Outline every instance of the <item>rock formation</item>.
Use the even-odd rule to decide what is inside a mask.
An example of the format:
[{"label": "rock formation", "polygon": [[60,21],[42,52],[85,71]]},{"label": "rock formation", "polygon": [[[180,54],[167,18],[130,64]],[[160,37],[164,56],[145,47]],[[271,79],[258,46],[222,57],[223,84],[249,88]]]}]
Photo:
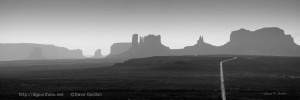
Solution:
[{"label": "rock formation", "polygon": [[82,51],[78,49],[76,50],[70,50],[66,48],[62,47],[58,47],[53,45],[33,44],[29,43],[7,43],[3,44],[4,43],[0,44],[0,61],[4,61],[19,60],[26,60],[30,58],[31,52],[35,47],[38,52],[37,48],[41,48],[42,50],[42,54],[45,58],[50,59],[80,59],[84,58],[82,54]]},{"label": "rock formation", "polygon": [[96,50],[94,55],[93,58],[103,58],[103,56],[101,52],[101,49],[97,49],[99,50]]},{"label": "rock formation", "polygon": [[[259,55],[282,56],[300,56],[300,46],[295,43],[291,35],[286,35],[282,29],[274,27],[267,27],[269,28],[264,28],[253,31],[242,29],[235,31],[231,33],[229,42],[222,46],[214,46],[205,42],[203,36],[200,37],[196,44],[192,46],[188,46],[182,49],[171,50],[167,47],[162,44],[160,35],[148,35],[143,37],[139,37],[137,33],[132,36],[132,43],[116,43],[111,46],[111,54],[106,58],[113,58],[111,59],[119,58],[125,60],[135,58],[139,58],[155,56],[182,55],[210,55],[223,54],[246,55]],[[77,59],[84,58],[81,50],[70,50],[66,48],[51,45],[31,44],[27,43],[17,44],[0,44],[0,61],[17,60],[23,60],[28,58],[41,59],[47,58],[48,59]],[[100,50],[95,52],[95,56],[100,57],[102,52]]]},{"label": "rock formation", "polygon": [[138,58],[154,56],[162,56],[169,55],[170,51],[171,50],[167,47],[161,44],[161,39],[160,35],[149,35],[144,37],[140,37],[140,41],[139,41],[137,46],[136,42],[136,38],[137,34],[135,34],[132,39],[133,39],[132,45],[133,45],[130,49],[125,52],[121,53],[121,54],[108,57],[109,58],[120,58],[125,59]]},{"label": "rock formation", "polygon": [[132,46],[134,47],[138,45],[138,34],[134,34],[132,37]]},{"label": "rock formation", "polygon": [[204,39],[203,35],[202,37],[201,35],[200,37],[196,44],[192,46],[187,46],[183,48],[185,49],[172,50],[173,53],[171,54],[176,55],[201,55],[216,54],[218,49],[218,47],[216,46],[214,46],[205,42]]},{"label": "rock formation", "polygon": [[121,58],[125,59],[138,58],[154,56],[182,55],[212,55],[223,54],[246,55],[259,55],[282,56],[300,56],[300,46],[294,43],[293,38],[289,35],[285,35],[283,30],[278,28],[272,27],[267,28],[263,28],[255,31],[251,31],[244,29],[237,30],[232,32],[230,36],[230,41],[222,46],[214,46],[205,42],[203,36],[200,37],[196,44],[192,46],[188,46],[182,49],[175,49],[171,50],[167,47],[161,44],[160,36],[150,35],[143,37],[141,37],[137,46],[137,34],[133,35],[132,45],[134,45],[127,51],[118,55],[114,56],[110,58]]},{"label": "rock formation", "polygon": [[30,53],[29,58],[28,56],[28,60],[37,60],[46,59],[43,54],[43,51],[41,47],[37,47],[33,48],[33,49]]},{"label": "rock formation", "polygon": [[143,57],[156,56],[160,56],[169,55],[169,51],[170,51],[169,47],[167,47],[161,44],[161,36],[159,35],[150,35],[152,34],[148,35],[144,37],[140,37],[141,41],[140,39],[139,45],[136,48],[134,47],[130,49],[132,51],[130,52],[135,52],[132,57]]},{"label": "rock formation", "polygon": [[111,46],[110,51],[110,53],[107,57],[120,54],[126,51],[130,48],[131,48],[132,44],[133,43],[122,42],[124,43],[115,43]]},{"label": "rock formation", "polygon": [[236,31],[233,31],[230,36],[230,41],[226,44],[222,46],[220,50],[224,52],[221,53],[228,54],[232,54],[253,55],[264,55],[285,56],[300,56],[300,49],[298,45],[294,43],[294,41],[291,35],[285,35],[283,30],[279,28],[271,27],[267,28],[263,28],[255,31],[250,31],[245,29],[241,29]]},{"label": "rock formation", "polygon": [[197,45],[199,45],[205,43],[204,40],[203,36],[200,36],[199,40],[197,41]]}]

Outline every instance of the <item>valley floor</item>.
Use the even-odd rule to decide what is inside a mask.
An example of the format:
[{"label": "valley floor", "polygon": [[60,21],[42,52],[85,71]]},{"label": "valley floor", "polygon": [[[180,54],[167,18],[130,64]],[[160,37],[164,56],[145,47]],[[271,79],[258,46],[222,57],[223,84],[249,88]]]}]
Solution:
[{"label": "valley floor", "polygon": [[[161,99],[166,100],[191,100],[195,99],[216,100],[221,100],[220,87],[219,62],[235,56],[172,56],[168,57],[154,57],[134,59],[112,65],[111,64],[95,63],[48,64],[44,65],[28,65],[24,66],[20,65],[0,65],[0,100],[28,99],[32,100],[39,99],[70,99],[74,100],[89,99],[102,99],[109,100],[113,99],[120,100],[157,100]],[[294,57],[279,57],[257,56],[238,56],[238,58],[223,64],[225,85],[226,89],[226,96],[228,100],[255,100],[259,99],[266,100],[300,100],[300,58]]]}]

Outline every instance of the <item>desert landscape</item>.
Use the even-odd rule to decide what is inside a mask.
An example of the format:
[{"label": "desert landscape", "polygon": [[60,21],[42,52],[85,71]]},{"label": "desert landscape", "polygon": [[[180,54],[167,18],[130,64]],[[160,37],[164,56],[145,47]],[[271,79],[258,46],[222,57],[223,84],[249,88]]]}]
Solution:
[{"label": "desert landscape", "polygon": [[[300,84],[299,57],[254,56],[230,55],[213,55],[205,56],[201,56],[161,56],[129,60],[122,63],[113,64],[97,63],[74,63],[60,64],[56,62],[43,65],[25,65],[27,66],[14,65],[7,67],[1,65],[1,93],[1,98],[5,100],[10,99],[77,99],[118,99],[122,100],[126,99],[135,100],[179,99],[188,100],[195,99],[218,100],[220,99],[219,61],[237,56],[237,59],[224,63],[224,75],[227,99],[240,100],[247,100],[262,99],[271,100],[296,99],[300,97],[299,82]],[[19,93],[31,93],[63,93],[64,97],[27,96],[19,96]],[[80,93],[101,93],[101,96],[83,97],[70,95],[75,92]],[[31,63],[32,61],[27,61]]]},{"label": "desert landscape", "polygon": [[300,12],[300,0],[0,0],[0,100],[300,100]]}]

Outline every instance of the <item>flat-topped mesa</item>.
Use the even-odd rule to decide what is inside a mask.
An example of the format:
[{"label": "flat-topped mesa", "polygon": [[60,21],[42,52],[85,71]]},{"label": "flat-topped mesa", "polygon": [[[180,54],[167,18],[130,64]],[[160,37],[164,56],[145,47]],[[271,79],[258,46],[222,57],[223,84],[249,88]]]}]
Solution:
[{"label": "flat-topped mesa", "polygon": [[266,27],[268,28],[264,28],[253,31],[251,31],[244,29],[240,29],[236,31],[233,31],[230,36],[230,41],[222,47],[222,51],[225,51],[225,53],[236,54],[258,55],[266,55],[287,56],[291,56],[300,55],[299,51],[300,47],[296,44],[291,36],[292,35],[286,35],[282,29],[275,27]]},{"label": "flat-topped mesa", "polygon": [[[242,29],[235,31],[232,32],[230,36],[230,43],[237,44],[243,44],[244,46],[255,45],[259,45],[263,46],[263,45],[267,46],[278,45],[282,46],[287,45],[291,45],[293,41],[293,38],[289,35],[285,35],[283,30],[279,28],[273,27],[267,27],[269,28],[264,28],[253,31],[245,30],[247,29]],[[247,45],[248,44],[250,45]]]},{"label": "flat-topped mesa", "polygon": [[0,57],[0,61],[4,61],[21,60],[27,60],[36,59],[34,60],[43,59],[80,59],[84,58],[80,49],[72,50],[69,49],[64,47],[60,47],[52,45],[39,44],[25,43],[0,43],[1,50],[0,51],[1,56]]}]

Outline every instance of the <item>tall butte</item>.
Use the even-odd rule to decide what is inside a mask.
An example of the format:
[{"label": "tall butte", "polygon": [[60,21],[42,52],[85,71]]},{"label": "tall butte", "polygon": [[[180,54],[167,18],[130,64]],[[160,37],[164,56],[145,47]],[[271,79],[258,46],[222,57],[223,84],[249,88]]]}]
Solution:
[{"label": "tall butte", "polygon": [[161,44],[161,36],[159,35],[152,35],[152,34],[142,37],[139,38],[140,39],[138,42],[138,35],[139,34],[133,34],[132,39],[132,45],[130,49],[125,52],[121,53],[121,54],[110,57],[113,58],[120,58],[124,59],[139,58],[155,56],[161,56],[168,55],[170,50],[169,47],[167,47]]},{"label": "tall butte", "polygon": [[223,54],[224,53],[229,54],[233,54],[254,55],[263,55],[284,56],[300,56],[300,47],[296,44],[291,36],[292,35],[286,35],[282,29],[275,27],[266,27],[268,28],[264,28],[253,31],[245,30],[247,29],[242,29],[235,31],[232,32],[230,36],[230,41],[222,47]]},{"label": "tall butte", "polygon": [[132,39],[132,47],[134,47],[138,46],[139,42],[138,44],[138,34],[133,34]]}]

